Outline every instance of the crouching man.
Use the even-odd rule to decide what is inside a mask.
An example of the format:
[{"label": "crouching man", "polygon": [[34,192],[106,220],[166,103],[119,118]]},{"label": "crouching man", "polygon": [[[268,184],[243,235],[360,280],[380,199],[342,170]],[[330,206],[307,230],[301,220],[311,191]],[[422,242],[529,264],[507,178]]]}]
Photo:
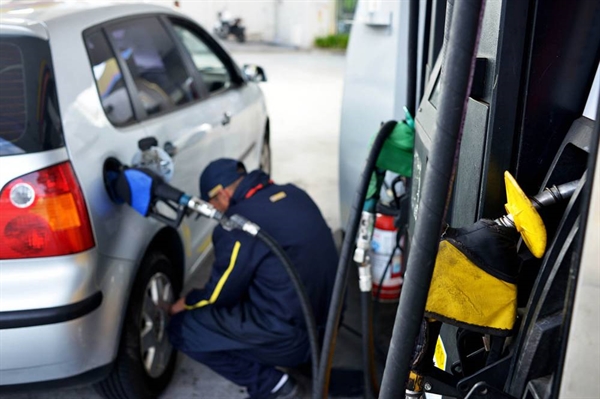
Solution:
[{"label": "crouching man", "polygon": [[[170,338],[174,347],[238,385],[246,387],[252,399],[295,398],[300,396],[298,383],[293,378],[275,367],[294,367],[310,361],[309,341],[298,296],[287,273],[278,258],[258,239],[238,230],[228,231],[219,226],[214,230],[212,239],[216,257],[209,280],[204,288],[193,290],[173,305],[171,311],[173,315],[169,328]],[[243,164],[233,159],[218,159],[207,166],[200,179],[200,196],[226,215],[238,214],[257,224],[280,244],[293,262],[305,287],[313,309],[318,329],[324,330],[338,259],[331,232],[316,205],[306,193],[292,184],[277,185],[262,171],[247,173]]]}]

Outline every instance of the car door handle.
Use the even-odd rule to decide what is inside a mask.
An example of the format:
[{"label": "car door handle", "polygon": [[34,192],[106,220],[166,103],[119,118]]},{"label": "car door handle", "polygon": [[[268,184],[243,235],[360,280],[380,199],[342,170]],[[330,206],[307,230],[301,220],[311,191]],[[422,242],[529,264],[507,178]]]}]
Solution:
[{"label": "car door handle", "polygon": [[226,125],[230,123],[231,121],[232,114],[229,112],[225,112],[222,119],[222,125]]},{"label": "car door handle", "polygon": [[174,157],[177,153],[177,146],[173,145],[173,143],[169,141],[168,141],[164,144],[163,148],[168,155],[172,157]]}]

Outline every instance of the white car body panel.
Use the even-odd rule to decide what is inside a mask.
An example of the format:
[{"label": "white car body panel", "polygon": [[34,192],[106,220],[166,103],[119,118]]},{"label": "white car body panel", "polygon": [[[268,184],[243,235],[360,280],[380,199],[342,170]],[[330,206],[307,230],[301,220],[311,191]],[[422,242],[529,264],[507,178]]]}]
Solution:
[{"label": "white car body panel", "polygon": [[[192,195],[198,195],[198,179],[201,171],[212,160],[224,156],[243,159],[248,169],[257,169],[267,121],[267,114],[261,91],[255,83],[248,82],[158,116],[124,127],[114,127],[103,111],[83,36],[85,30],[106,22],[138,15],[170,15],[188,19],[172,9],[149,4],[105,4],[93,2],[41,3],[22,1],[2,6],[0,35],[27,35],[49,40],[65,143],[65,147],[50,151],[19,155],[0,156],[0,189],[15,178],[69,160],[83,193],[92,225],[96,246],[88,251],[75,255],[47,258],[0,260],[0,318],[6,312],[21,312],[73,305],[97,293],[102,293],[102,305],[84,316],[63,322],[33,326],[0,329],[0,386],[31,383],[70,378],[110,364],[115,359],[129,294],[141,260],[159,231],[166,227],[156,220],[143,217],[127,206],[114,204],[106,194],[101,166],[111,156],[129,165],[138,149],[138,140],[155,135],[161,148],[167,140],[177,147],[173,185]],[[187,277],[211,251],[210,236],[214,224],[204,219],[187,218],[176,232],[184,250],[182,269]],[[231,113],[231,121],[227,126],[220,123],[225,112]]]}]

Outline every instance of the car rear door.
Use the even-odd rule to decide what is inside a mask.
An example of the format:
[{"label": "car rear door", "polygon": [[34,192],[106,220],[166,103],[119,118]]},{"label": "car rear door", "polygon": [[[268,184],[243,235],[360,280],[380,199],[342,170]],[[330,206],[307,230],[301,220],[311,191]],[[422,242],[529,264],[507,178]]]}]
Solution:
[{"label": "car rear door", "polygon": [[[224,155],[224,130],[221,120],[222,114],[217,111],[217,106],[209,97],[182,53],[176,38],[161,16],[144,16],[117,21],[105,26],[106,33],[113,46],[120,55],[126,66],[125,73],[132,84],[132,101],[147,136],[156,137],[159,146],[165,149],[173,158],[175,169],[170,184],[192,195],[199,195],[199,176],[208,163]],[[207,247],[214,223],[204,219],[186,218],[181,227],[188,267],[192,266]]]}]

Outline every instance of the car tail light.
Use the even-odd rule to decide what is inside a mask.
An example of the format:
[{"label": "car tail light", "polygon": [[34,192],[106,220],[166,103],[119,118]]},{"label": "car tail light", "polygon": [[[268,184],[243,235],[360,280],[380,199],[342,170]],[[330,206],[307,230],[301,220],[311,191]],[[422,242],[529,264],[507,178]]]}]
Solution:
[{"label": "car tail light", "polygon": [[8,183],[0,193],[0,259],[12,259],[67,255],[87,250],[95,245],[89,218],[81,189],[75,177],[70,162],[65,162],[18,178]]}]

